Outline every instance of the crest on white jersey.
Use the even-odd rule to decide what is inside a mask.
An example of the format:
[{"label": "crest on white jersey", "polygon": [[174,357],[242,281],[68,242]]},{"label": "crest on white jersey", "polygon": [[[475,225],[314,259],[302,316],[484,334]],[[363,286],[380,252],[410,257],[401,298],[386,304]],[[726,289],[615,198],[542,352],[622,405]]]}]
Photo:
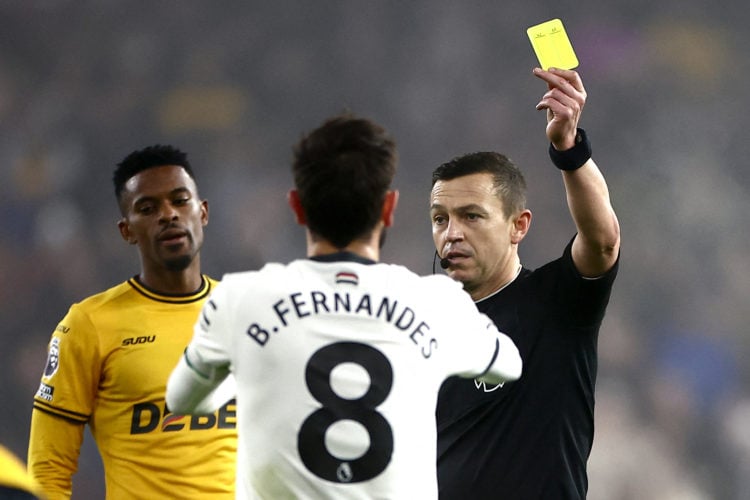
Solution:
[{"label": "crest on white jersey", "polygon": [[359,281],[359,278],[357,274],[352,272],[338,272],[336,275],[336,283],[339,284],[343,283],[355,285],[358,285]]}]

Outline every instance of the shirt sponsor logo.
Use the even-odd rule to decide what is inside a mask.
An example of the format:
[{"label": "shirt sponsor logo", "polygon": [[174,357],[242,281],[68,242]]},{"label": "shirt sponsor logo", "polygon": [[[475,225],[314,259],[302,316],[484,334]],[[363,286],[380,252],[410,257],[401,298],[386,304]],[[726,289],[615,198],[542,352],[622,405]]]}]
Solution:
[{"label": "shirt sponsor logo", "polygon": [[47,360],[44,372],[44,377],[48,378],[53,376],[56,372],[59,366],[60,350],[60,342],[59,338],[55,337],[50,341],[48,348],[48,353]]},{"label": "shirt sponsor logo", "polygon": [[236,402],[233,398],[225,404],[218,410],[212,414],[185,416],[173,414],[167,409],[165,404],[158,405],[150,402],[135,404],[133,408],[130,431],[131,435],[150,433],[159,430],[163,432],[173,432],[183,430],[236,429]]},{"label": "shirt sponsor logo", "polygon": [[53,399],[54,387],[49,385],[42,382],[36,394],[37,398],[44,400],[50,403]]},{"label": "shirt sponsor logo", "polygon": [[142,336],[127,338],[122,341],[122,346],[136,345],[137,344],[153,343],[156,339],[156,335],[150,335],[146,336]]}]

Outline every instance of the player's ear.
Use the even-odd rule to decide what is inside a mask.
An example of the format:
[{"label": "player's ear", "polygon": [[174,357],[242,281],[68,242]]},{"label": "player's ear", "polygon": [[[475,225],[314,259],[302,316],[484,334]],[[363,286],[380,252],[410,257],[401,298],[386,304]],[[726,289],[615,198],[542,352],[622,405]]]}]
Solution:
[{"label": "player's ear", "polygon": [[127,219],[124,217],[118,221],[118,228],[120,233],[123,240],[132,245],[137,243],[137,241],[130,231],[129,226]]},{"label": "player's ear", "polygon": [[524,238],[528,231],[531,223],[532,215],[531,210],[525,209],[515,216],[513,222],[511,232],[511,243],[518,244]]},{"label": "player's ear", "polygon": [[209,210],[208,201],[206,200],[201,200],[200,204],[201,208],[201,222],[203,227],[207,226],[209,219]]},{"label": "player's ear", "polygon": [[296,220],[299,225],[306,225],[306,219],[303,207],[302,207],[298,191],[295,189],[293,189],[288,192],[287,199],[288,203],[292,210],[295,216]]},{"label": "player's ear", "polygon": [[398,190],[387,191],[385,198],[382,211],[382,220],[385,227],[392,227],[394,220],[394,214],[398,203],[399,195]]}]

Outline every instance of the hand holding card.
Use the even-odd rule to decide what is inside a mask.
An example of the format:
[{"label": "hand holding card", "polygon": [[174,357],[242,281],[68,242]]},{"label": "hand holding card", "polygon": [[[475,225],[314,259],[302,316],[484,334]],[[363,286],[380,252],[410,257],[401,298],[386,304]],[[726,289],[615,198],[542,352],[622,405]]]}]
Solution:
[{"label": "hand holding card", "polygon": [[578,66],[579,63],[566,32],[560,19],[552,19],[552,20],[533,26],[527,29],[527,33],[542,69],[546,70],[551,67],[562,69],[572,69]]}]

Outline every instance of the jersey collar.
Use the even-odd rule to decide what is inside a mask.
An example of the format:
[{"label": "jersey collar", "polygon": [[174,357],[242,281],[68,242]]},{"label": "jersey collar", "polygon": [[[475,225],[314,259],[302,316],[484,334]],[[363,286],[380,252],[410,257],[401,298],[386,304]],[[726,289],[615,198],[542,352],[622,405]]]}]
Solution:
[{"label": "jersey collar", "polygon": [[132,288],[142,295],[150,299],[162,302],[173,303],[177,304],[188,303],[200,300],[206,297],[210,292],[212,287],[209,279],[204,275],[201,276],[202,281],[200,287],[194,292],[187,294],[165,294],[148,287],[140,281],[137,275],[129,279],[128,282]]},{"label": "jersey collar", "polygon": [[511,280],[504,284],[499,288],[488,295],[475,301],[475,303],[478,303],[496,295],[509,286],[517,279],[524,267],[519,263],[518,268],[514,276]]},{"label": "jersey collar", "polygon": [[377,262],[373,260],[365,258],[349,251],[342,251],[334,253],[314,256],[308,259],[318,262],[340,262],[344,261],[349,262],[354,262],[367,265],[377,264]]}]

